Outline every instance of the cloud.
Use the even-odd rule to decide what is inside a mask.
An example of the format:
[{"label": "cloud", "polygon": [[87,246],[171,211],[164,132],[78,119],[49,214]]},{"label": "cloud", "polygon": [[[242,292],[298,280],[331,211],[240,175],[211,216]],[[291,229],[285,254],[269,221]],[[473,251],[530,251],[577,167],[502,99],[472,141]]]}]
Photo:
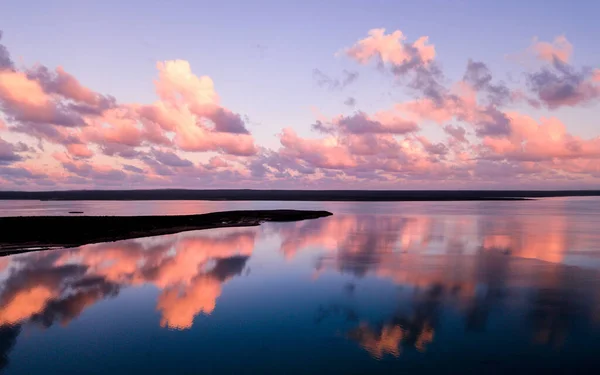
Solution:
[{"label": "cloud", "polygon": [[0,71],[0,107],[9,118],[15,121],[37,123],[47,123],[65,126],[83,126],[85,124],[82,118],[63,104],[55,102],[53,98],[48,95],[37,81],[28,78],[25,73],[6,70]]},{"label": "cloud", "polygon": [[597,80],[596,72],[589,69],[584,69],[578,70],[555,58],[550,68],[546,67],[537,72],[531,73],[527,75],[527,82],[531,91],[537,95],[538,99],[550,109],[554,109],[563,106],[575,106],[592,102],[600,97],[600,85]]},{"label": "cloud", "polygon": [[103,110],[115,105],[114,98],[100,95],[81,85],[77,79],[59,67],[53,73],[43,65],[38,65],[26,71],[20,71],[16,70],[6,47],[0,44],[0,108],[8,117],[10,121],[25,124],[29,123],[38,124],[51,124],[63,126],[86,126],[84,115],[98,114]]},{"label": "cloud", "polygon": [[336,120],[336,124],[343,133],[356,134],[403,134],[416,131],[419,127],[415,122],[409,121],[393,115],[384,113],[377,114],[371,119],[363,112],[358,112],[353,115],[340,118]]},{"label": "cloud", "polygon": [[434,175],[447,177],[453,174],[444,160],[448,151],[447,146],[429,141],[424,137],[416,137],[406,133],[400,140],[387,129],[381,129],[381,123],[363,122],[364,118],[360,115],[350,121],[358,121],[358,125],[346,124],[328,129],[327,137],[319,139],[300,138],[292,129],[285,129],[280,138],[282,147],[276,155],[270,155],[269,168],[259,169],[262,175],[272,175],[286,171],[288,177],[303,175],[309,175],[313,178],[324,181],[336,180],[340,183],[345,180],[347,184],[366,180],[382,182],[397,180],[399,176],[406,177],[428,176],[429,179]]},{"label": "cloud", "polygon": [[206,151],[220,151],[229,154],[243,156],[247,156],[254,155],[257,151],[252,137],[248,135],[236,135],[228,133],[213,133],[205,130],[199,127],[189,127],[185,128],[181,128],[175,137],[175,141],[182,150],[199,152]]},{"label": "cloud", "polygon": [[151,151],[151,153],[157,161],[165,165],[172,167],[186,167],[193,166],[192,162],[188,160],[180,158],[179,156],[172,152],[167,151],[163,152],[155,149]]},{"label": "cloud", "polygon": [[170,103],[180,103],[198,107],[208,104],[213,104],[218,102],[218,97],[214,89],[214,84],[211,78],[207,76],[198,77],[192,72],[189,62],[182,60],[171,60],[173,61],[158,62],[156,66],[159,72],[159,78],[155,83],[158,96],[164,101]]},{"label": "cloud", "polygon": [[341,168],[353,166],[357,164],[348,151],[346,147],[336,144],[334,139],[324,140],[308,140],[300,138],[293,129],[285,128],[280,136],[281,144],[285,147],[284,152],[309,162],[317,167],[324,168]]},{"label": "cloud", "polygon": [[[14,64],[10,57],[8,50],[4,45],[0,43],[0,71],[3,70],[10,70],[14,69]],[[1,30],[0,31],[0,41],[1,43],[2,39],[3,34]]]},{"label": "cloud", "polygon": [[94,180],[103,181],[112,181],[116,182],[119,181],[124,182],[127,178],[127,174],[120,170],[114,168],[110,166],[79,161],[70,161],[61,163],[65,170],[72,173],[77,176]]},{"label": "cloud", "polygon": [[393,67],[392,72],[397,75],[403,76],[411,72],[414,74],[410,77],[407,86],[415,91],[416,93],[430,99],[439,106],[442,106],[447,94],[447,88],[440,82],[443,82],[444,78],[442,71],[438,66],[432,63],[428,66],[418,65],[413,67],[411,66],[405,67],[401,66]]},{"label": "cloud", "polygon": [[313,78],[316,82],[319,87],[326,88],[330,90],[341,90],[356,81],[359,75],[358,72],[343,70],[343,77],[341,80],[332,78],[327,75],[318,69],[313,69]]},{"label": "cloud", "polygon": [[139,112],[147,119],[160,125],[163,130],[176,132],[174,142],[182,149],[188,151],[218,151],[238,155],[253,155],[256,151],[253,138],[250,134],[240,116],[218,105],[218,97],[214,89],[212,80],[208,77],[198,77],[193,74],[187,61],[177,60],[158,64],[159,79],[155,82],[157,93],[162,100],[151,107],[142,107]]},{"label": "cloud", "polygon": [[453,90],[445,94],[439,103],[430,98],[426,98],[414,101],[407,102],[397,105],[397,109],[402,112],[406,112],[420,120],[434,121],[441,125],[453,120],[457,120],[468,124],[474,128],[475,132],[478,136],[493,135],[507,135],[510,131],[509,121],[502,110],[493,103],[488,102],[485,104],[478,100],[478,94],[481,92],[470,85],[476,80],[472,77],[466,79],[472,82],[470,83],[463,81],[458,83]]},{"label": "cloud", "polygon": [[459,126],[455,126],[450,124],[443,127],[443,130],[448,134],[459,142],[463,142],[467,143],[468,141],[466,138],[466,131],[463,127]]},{"label": "cloud", "polygon": [[449,151],[447,146],[443,143],[442,142],[434,143],[430,141],[426,138],[420,135],[417,139],[421,142],[425,151],[431,154],[438,155],[444,155],[448,153]]},{"label": "cloud", "polygon": [[389,34],[385,34],[385,28],[369,30],[367,37],[358,41],[355,45],[342,51],[345,55],[363,65],[365,65],[374,60],[380,69],[387,69],[401,80],[407,80],[407,86],[412,89],[419,95],[423,95],[433,100],[440,105],[446,89],[443,85],[444,76],[439,67],[434,60],[436,54],[434,45],[428,44],[428,36],[423,36],[412,43],[406,41],[406,37],[399,29]]},{"label": "cloud", "polygon": [[209,161],[209,164],[210,168],[224,168],[229,166],[229,164],[221,158],[217,156],[213,156]]},{"label": "cloud", "polygon": [[[174,175],[170,169],[188,166],[192,163],[177,156],[178,149],[193,152],[214,152],[245,157],[256,155],[257,149],[241,115],[221,106],[211,78],[206,76],[196,76],[187,61],[175,60],[157,63],[158,77],[155,84],[158,101],[152,104],[120,103],[112,96],[98,93],[84,86],[78,79],[61,68],[51,69],[41,64],[22,70],[4,68],[0,70],[0,108],[7,125],[2,124],[9,132],[22,134],[29,142],[31,138],[36,139],[40,152],[48,144],[64,146],[70,156],[79,162],[60,163],[67,174],[65,181],[79,181],[83,178],[89,181],[115,181],[119,178],[129,178],[128,173],[137,174],[137,171],[99,168],[94,150],[107,157],[130,159],[142,159],[148,149],[157,151],[153,154],[164,163],[160,168],[161,175]],[[3,148],[3,163],[19,161],[21,157]],[[8,58],[8,53],[3,46],[3,57]],[[13,175],[17,172],[6,170]]]},{"label": "cloud", "polygon": [[22,167],[4,167],[0,166],[0,176],[11,180],[14,179],[33,179],[42,178],[46,176],[38,174],[32,172],[26,168]]},{"label": "cloud", "polygon": [[362,64],[366,64],[373,60],[381,64],[391,64],[395,66],[401,66],[411,63],[416,60],[423,64],[427,64],[435,58],[435,47],[428,44],[428,37],[424,36],[419,38],[413,43],[407,43],[404,35],[399,29],[387,35],[384,28],[369,30],[367,37],[358,41],[351,47],[343,51],[346,55]]},{"label": "cloud", "polygon": [[27,151],[29,147],[22,143],[16,146],[0,138],[0,165],[8,165],[18,161],[24,160],[22,156],[18,154],[18,152]]},{"label": "cloud", "polygon": [[573,46],[567,39],[565,36],[558,36],[551,42],[539,41],[537,37],[533,40],[530,50],[539,60],[550,62],[557,60],[563,63],[568,63],[573,52]]},{"label": "cloud", "polygon": [[94,154],[88,147],[88,146],[84,144],[80,144],[72,143],[74,144],[70,144],[66,145],[67,151],[68,151],[70,155],[81,158],[89,158],[93,156]]},{"label": "cloud", "polygon": [[[600,69],[569,66],[573,49],[566,38],[557,38],[551,43],[535,41],[527,53],[537,56],[540,67],[525,74],[525,84],[509,79],[510,87],[483,61],[467,59],[464,74],[454,77],[445,74],[435,48],[425,36],[410,42],[400,30],[388,33],[383,29],[375,29],[340,53],[360,67],[344,70],[336,77],[315,68],[312,75],[318,85],[329,90],[341,90],[354,82],[363,68],[375,66],[394,89],[401,88],[412,99],[393,102],[387,107],[365,110],[352,95],[342,102],[350,113],[317,114],[312,126],[290,128],[279,123],[278,146],[269,149],[257,142],[247,125],[247,116],[223,105],[212,77],[196,74],[186,60],[158,61],[154,78],[155,100],[148,102],[120,102],[110,94],[97,92],[84,84],[85,77],[76,77],[61,67],[50,67],[40,64],[28,67],[16,67],[6,48],[0,45],[0,129],[3,139],[0,143],[0,183],[3,189],[100,188],[123,186],[134,188],[168,188],[204,186],[214,188],[246,187],[251,188],[429,188],[432,181],[443,181],[443,187],[470,188],[548,182],[539,186],[590,186],[600,180],[598,138],[577,136],[577,115],[565,124],[549,116],[533,119],[526,116],[529,106],[541,112],[566,106],[574,108],[597,105],[600,94]],[[269,131],[262,129],[261,140],[266,143]],[[204,279],[198,283],[209,287],[211,282]]]},{"label": "cloud", "polygon": [[487,95],[488,102],[496,106],[504,104],[510,100],[511,96],[510,90],[502,83],[496,84],[492,84],[492,74],[491,72],[485,63],[474,61],[470,59],[467,65],[466,71],[463,77],[463,81],[471,85],[475,90],[485,92]]},{"label": "cloud", "polygon": [[144,170],[138,167],[131,165],[127,164],[123,164],[123,166],[122,166],[124,170],[135,173],[144,173]]},{"label": "cloud", "polygon": [[105,141],[104,143],[99,145],[99,147],[104,155],[115,157],[120,157],[126,159],[132,159],[143,156],[143,152],[142,152],[134,147],[122,144],[107,142]]},{"label": "cloud", "polygon": [[506,115],[506,114],[491,106],[480,112],[480,119],[475,121],[476,129],[476,134],[481,137],[486,136],[502,136],[509,135],[511,131],[510,120]]},{"label": "cloud", "polygon": [[70,74],[64,71],[63,67],[57,67],[54,72],[50,72],[49,68],[39,65],[27,71],[27,76],[30,80],[34,80],[38,82],[46,93],[59,95],[74,102],[86,104],[92,107],[83,107],[72,106],[73,109],[79,109],[84,112],[86,108],[93,113],[92,108],[97,108],[98,112],[115,105],[115,99],[111,97],[106,97],[96,93],[85,87],[74,77]]},{"label": "cloud", "polygon": [[528,116],[517,113],[509,113],[511,131],[508,137],[495,139],[485,138],[483,144],[492,153],[485,155],[489,158],[500,158],[512,161],[551,161],[555,159],[569,160],[574,159],[600,159],[600,137],[587,140],[572,135],[568,133],[564,124],[556,118],[543,118],[538,121]]},{"label": "cloud", "polygon": [[214,124],[214,130],[218,132],[244,134],[249,134],[249,132],[246,128],[244,123],[241,118],[239,114],[235,114],[228,110],[223,108],[216,108],[207,115],[207,118],[211,120]]}]

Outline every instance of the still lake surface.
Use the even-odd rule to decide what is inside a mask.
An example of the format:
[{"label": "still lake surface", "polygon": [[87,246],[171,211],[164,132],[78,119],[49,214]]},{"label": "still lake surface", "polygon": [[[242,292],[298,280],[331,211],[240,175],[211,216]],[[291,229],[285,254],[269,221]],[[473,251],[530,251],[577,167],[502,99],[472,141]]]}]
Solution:
[{"label": "still lake surface", "polygon": [[597,373],[600,356],[600,198],[570,198],[512,202],[411,202],[407,203],[305,202],[68,202],[0,201],[0,215],[65,215],[70,211],[84,211],[86,215],[129,215],[186,214],[238,209],[289,208],[330,210],[332,217],[291,223],[267,223],[258,227],[222,228],[0,257],[0,372],[11,374],[130,374],[134,373],[287,374],[472,373],[529,373],[533,370],[566,373]]}]

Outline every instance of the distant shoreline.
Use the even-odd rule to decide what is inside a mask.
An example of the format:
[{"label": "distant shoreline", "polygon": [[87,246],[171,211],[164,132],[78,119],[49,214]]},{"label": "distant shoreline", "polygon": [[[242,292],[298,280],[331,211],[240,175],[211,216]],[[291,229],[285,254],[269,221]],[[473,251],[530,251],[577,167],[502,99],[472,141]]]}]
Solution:
[{"label": "distant shoreline", "polygon": [[55,248],[74,247],[92,243],[109,242],[128,239],[177,233],[187,231],[228,227],[251,226],[259,225],[263,222],[278,222],[297,221],[325,217],[333,214],[325,211],[287,210],[251,210],[249,211],[229,211],[195,215],[165,216],[68,216],[56,217],[42,216],[0,217],[0,256],[24,252]]},{"label": "distant shoreline", "polygon": [[600,196],[600,190],[557,190],[553,191],[535,190],[387,190],[201,190],[164,189],[160,190],[93,190],[26,192],[12,191],[0,191],[0,200],[31,200],[54,201],[105,200],[118,201],[122,200],[133,201],[156,200],[197,200],[220,201],[375,201],[474,201],[497,200],[523,200],[540,198],[559,197]]}]

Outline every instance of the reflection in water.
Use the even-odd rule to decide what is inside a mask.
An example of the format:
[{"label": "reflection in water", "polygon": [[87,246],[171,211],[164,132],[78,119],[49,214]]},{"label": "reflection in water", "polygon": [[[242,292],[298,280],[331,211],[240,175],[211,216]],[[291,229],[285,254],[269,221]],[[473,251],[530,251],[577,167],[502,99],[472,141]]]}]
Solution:
[{"label": "reflection in water", "polygon": [[240,275],[249,256],[231,256],[233,257],[217,259],[214,268],[208,272],[199,274],[191,280],[188,286],[168,288],[160,295],[157,308],[162,312],[161,326],[166,326],[174,328],[187,328],[191,327],[194,316],[201,312],[209,314],[214,310],[216,301],[221,293],[221,285],[233,276]]},{"label": "reflection in water", "polygon": [[400,353],[400,346],[414,347],[421,352],[426,351],[426,345],[432,342],[434,335],[437,313],[439,308],[442,290],[440,286],[435,286],[421,295],[416,304],[413,314],[409,316],[405,316],[401,314],[394,315],[391,320],[375,329],[371,328],[367,323],[363,323],[357,328],[349,332],[349,337],[359,342],[361,346],[371,354],[375,358],[380,359],[386,354],[390,354],[398,357]]},{"label": "reflection in water", "polygon": [[[325,274],[345,277],[340,296],[346,300],[345,305],[320,301],[312,320],[321,327],[341,317],[344,325],[341,335],[355,342],[375,359],[400,357],[408,350],[422,356],[438,353],[442,344],[446,348],[462,345],[485,335],[500,335],[500,331],[513,331],[509,341],[516,350],[524,350],[530,346],[557,349],[597,332],[600,319],[600,297],[597,247],[599,238],[593,219],[587,223],[563,215],[521,215],[508,212],[501,215],[352,215],[336,215],[327,218],[293,223],[270,223],[262,227],[221,229],[84,246],[74,249],[31,253],[0,258],[0,369],[4,366],[21,330],[28,326],[50,327],[56,323],[66,326],[96,303],[107,298],[122,298],[123,289],[152,284],[158,291],[156,302],[161,327],[181,330],[193,328],[195,316],[214,314],[225,283],[243,275],[260,239],[276,245],[276,257],[285,257],[287,266],[292,267],[307,255],[310,261],[304,281],[307,285],[325,282]],[[381,296],[394,303],[392,311],[380,315],[365,312],[370,308],[382,311],[374,300],[361,297],[361,282],[380,280],[399,287],[395,292],[381,291]],[[292,310],[294,296],[287,295],[277,303]],[[261,277],[260,271],[247,277]]]},{"label": "reflection in water", "polygon": [[[409,217],[366,215],[352,216],[335,216],[323,221],[300,223],[280,228],[283,238],[282,251],[289,258],[306,249],[315,248],[328,250],[317,259],[316,267],[319,272],[332,269],[358,277],[373,276],[389,279],[401,286],[413,288],[412,312],[408,313],[398,312],[387,320],[374,326],[364,321],[348,332],[348,337],[355,340],[376,359],[388,355],[399,356],[403,345],[423,352],[434,337],[438,313],[443,307],[456,306],[464,316],[464,328],[466,332],[484,332],[490,311],[503,310],[511,305],[528,311],[527,322],[531,330],[531,340],[536,343],[560,345],[575,322],[591,322],[600,318],[600,293],[597,289],[598,274],[596,270],[568,267],[560,264],[567,255],[587,249],[594,249],[596,233],[569,228],[566,216],[545,217],[542,225],[539,217],[534,216],[481,218],[477,217]],[[590,251],[586,255],[594,259],[598,253]],[[517,306],[524,298],[526,306]]]},{"label": "reflection in water", "polygon": [[200,313],[210,314],[214,309],[216,301],[220,294],[222,284],[232,277],[240,274],[253,248],[256,231],[242,228],[217,237],[194,233],[177,236],[166,236],[85,246],[72,250],[38,252],[12,257],[9,275],[4,283],[0,297],[0,325],[15,324],[28,320],[49,326],[56,322],[66,324],[83,312],[85,308],[105,298],[116,296],[123,287],[152,283],[162,290],[158,298],[157,308],[162,314],[161,325],[166,327],[184,329],[192,326],[194,316]]},{"label": "reflection in water", "polygon": [[8,365],[8,354],[12,349],[21,330],[21,325],[16,325],[12,326],[0,326],[0,370],[4,368]]}]

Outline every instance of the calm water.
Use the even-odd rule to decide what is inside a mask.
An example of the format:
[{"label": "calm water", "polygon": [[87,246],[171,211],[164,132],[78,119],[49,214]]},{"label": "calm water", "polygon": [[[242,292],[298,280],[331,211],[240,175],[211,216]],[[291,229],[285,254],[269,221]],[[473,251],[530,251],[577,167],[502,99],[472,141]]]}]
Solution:
[{"label": "calm water", "polygon": [[335,212],[332,217],[293,223],[268,223],[259,227],[218,229],[17,255],[0,258],[0,366],[8,374],[102,374],[161,373],[270,374],[487,373],[526,373],[535,370],[596,373],[600,358],[600,199],[554,199],[526,202],[401,203],[186,202],[0,202],[0,212],[5,215],[62,214],[74,209],[90,215],[180,214],[243,208],[319,208]]}]

